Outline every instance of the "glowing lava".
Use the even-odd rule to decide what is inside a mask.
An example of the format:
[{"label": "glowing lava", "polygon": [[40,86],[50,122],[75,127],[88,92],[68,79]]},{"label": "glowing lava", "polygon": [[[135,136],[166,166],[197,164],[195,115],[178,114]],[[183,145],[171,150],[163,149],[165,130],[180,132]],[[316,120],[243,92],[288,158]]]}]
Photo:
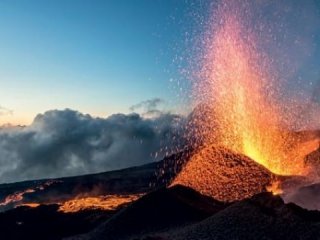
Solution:
[{"label": "glowing lava", "polygon": [[10,204],[15,204],[23,201],[26,194],[33,193],[38,191],[42,191],[51,185],[57,183],[61,181],[53,180],[49,180],[33,188],[26,189],[21,191],[14,192],[13,194],[9,194],[1,203],[0,201],[0,206],[4,206]]},{"label": "glowing lava", "polygon": [[278,195],[283,193],[283,191],[280,186],[281,185],[280,181],[276,180],[274,181],[272,181],[270,185],[266,187],[266,189],[268,192],[272,192],[274,196],[275,195]]},{"label": "glowing lava", "polygon": [[202,194],[212,197],[217,200],[227,202],[231,202],[247,198],[262,192],[267,188],[274,177],[272,173],[262,166],[244,155],[235,153],[227,149],[226,149],[212,145],[203,148],[192,156],[183,169],[178,175],[173,182],[172,185],[180,184],[194,189]]},{"label": "glowing lava", "polygon": [[32,208],[35,208],[41,205],[59,204],[59,211],[66,213],[72,213],[87,210],[97,210],[95,209],[104,210],[116,210],[120,206],[134,201],[144,195],[142,194],[130,194],[128,195],[103,195],[99,196],[81,197],[76,197],[72,199],[62,202],[39,203],[34,202],[18,204],[16,207],[24,206]]},{"label": "glowing lava", "polygon": [[31,208],[35,208],[41,205],[40,203],[24,203],[20,205],[17,205],[17,208],[19,206],[23,206]]},{"label": "glowing lava", "polygon": [[196,120],[197,124],[208,127],[201,127],[206,131],[199,132],[199,136],[206,146],[213,144],[217,144],[238,153],[244,154],[265,167],[274,173],[282,175],[305,175],[309,172],[304,163],[305,152],[312,152],[314,144],[308,149],[303,148],[304,154],[297,153],[296,149],[300,149],[300,140],[292,134],[296,121],[290,111],[284,111],[291,108],[281,101],[280,83],[271,68],[271,62],[266,55],[260,51],[258,37],[247,18],[249,14],[248,6],[240,1],[224,1],[215,12],[213,21],[204,39],[206,49],[203,53],[199,78],[194,84],[194,94],[198,102],[204,103],[213,110],[205,112],[206,116]]},{"label": "glowing lava", "polygon": [[18,192],[16,192],[7,196],[4,200],[5,201],[0,202],[0,206],[4,206],[8,204],[19,202],[23,200],[24,195],[28,193],[32,193],[36,191],[33,189],[26,189],[26,190]]},{"label": "glowing lava", "polygon": [[121,205],[130,203],[131,202],[136,200],[142,196],[142,194],[134,194],[130,195],[110,195],[106,196],[90,197],[85,197],[72,199],[60,204],[59,210],[66,213],[71,212],[77,212],[82,210],[91,209],[113,210],[114,210]]}]

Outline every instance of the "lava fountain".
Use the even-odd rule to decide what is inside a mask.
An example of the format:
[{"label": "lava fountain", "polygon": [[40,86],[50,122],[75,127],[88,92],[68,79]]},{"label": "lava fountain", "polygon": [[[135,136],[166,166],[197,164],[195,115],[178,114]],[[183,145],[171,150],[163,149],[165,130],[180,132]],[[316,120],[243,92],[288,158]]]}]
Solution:
[{"label": "lava fountain", "polygon": [[[202,126],[198,136],[205,145],[218,144],[233,151],[247,156],[276,174],[283,175],[307,175],[309,170],[305,165],[304,156],[318,147],[318,140],[311,141],[306,149],[300,151],[301,136],[293,133],[297,120],[288,109],[294,109],[295,106],[288,106],[289,101],[284,101],[281,92],[281,83],[277,76],[276,71],[272,69],[272,60],[261,49],[259,38],[259,32],[252,27],[250,21],[250,7],[248,3],[239,1],[224,1],[215,11],[207,32],[203,38],[204,48],[200,62],[201,66],[193,85],[193,91],[196,101],[204,103],[205,107],[212,110],[203,111],[205,115],[195,120],[196,124]],[[261,24],[260,29],[264,29]]]}]

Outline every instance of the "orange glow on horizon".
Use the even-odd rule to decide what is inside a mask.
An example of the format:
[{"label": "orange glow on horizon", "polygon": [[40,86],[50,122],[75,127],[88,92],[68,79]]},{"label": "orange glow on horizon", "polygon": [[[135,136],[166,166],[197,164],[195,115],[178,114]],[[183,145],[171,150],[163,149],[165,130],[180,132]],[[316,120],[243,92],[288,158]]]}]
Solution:
[{"label": "orange glow on horizon", "polygon": [[27,126],[31,124],[34,118],[34,116],[17,116],[14,114],[15,115],[4,116],[0,116],[0,126]]}]

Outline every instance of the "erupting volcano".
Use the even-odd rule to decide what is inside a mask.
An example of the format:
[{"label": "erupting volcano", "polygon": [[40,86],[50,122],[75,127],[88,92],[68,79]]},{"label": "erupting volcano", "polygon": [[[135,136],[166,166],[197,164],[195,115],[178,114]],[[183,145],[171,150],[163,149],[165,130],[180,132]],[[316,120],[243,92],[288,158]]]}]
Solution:
[{"label": "erupting volcano", "polygon": [[[106,119],[79,114],[68,110],[60,118],[58,111],[51,111],[50,116],[39,115],[30,129],[21,131],[37,143],[45,142],[45,147],[51,154],[48,161],[56,157],[71,159],[70,169],[77,165],[76,173],[90,164],[97,164],[102,167],[112,165],[112,160],[119,161],[119,167],[128,166],[123,164],[134,162],[133,167],[97,173],[52,179],[31,180],[0,185],[0,225],[5,226],[2,235],[8,239],[31,239],[144,240],[275,239],[320,239],[320,197],[320,131],[310,127],[308,117],[301,109],[306,108],[305,102],[298,98],[293,87],[288,89],[288,81],[278,68],[280,60],[275,60],[270,47],[277,48],[277,36],[269,24],[274,25],[277,20],[264,21],[270,10],[264,1],[221,0],[210,4],[209,18],[204,17],[198,27],[203,29],[202,34],[197,35],[197,51],[187,72],[191,81],[191,106],[187,115],[173,114],[158,110],[157,105],[163,101],[159,98],[144,101],[131,107],[132,111],[145,107],[146,113],[116,114]],[[15,138],[19,130],[13,134],[5,133],[12,143],[20,142]],[[59,143],[59,152],[49,146],[51,141]],[[145,162],[135,161],[149,156],[155,158]],[[34,157],[23,147],[23,153],[27,153],[29,159]],[[257,6],[267,8],[256,14]],[[54,131],[45,121],[53,121]],[[58,129],[67,122],[68,127]],[[80,122],[70,125],[68,121]],[[81,160],[89,163],[81,165]],[[58,142],[62,135],[62,143]]]},{"label": "erupting volcano", "polygon": [[[279,193],[279,183],[275,176],[308,176],[313,173],[312,169],[306,164],[305,157],[320,146],[318,136],[309,134],[305,132],[298,132],[299,120],[293,111],[298,108],[297,102],[292,99],[285,99],[282,92],[282,80],[278,77],[271,58],[263,50],[263,45],[258,32],[266,28],[262,24],[254,26],[250,6],[247,1],[223,1],[212,14],[213,18],[209,22],[206,32],[203,37],[203,50],[200,57],[200,66],[193,81],[193,94],[196,104],[200,105],[196,110],[190,126],[197,129],[196,134],[195,153],[174,182],[195,188],[201,192],[220,200],[232,200],[244,198],[265,190],[268,180],[270,185],[267,189]],[[256,161],[256,166],[252,162],[247,166],[247,161]],[[258,171],[258,175],[254,176],[254,171]],[[234,168],[236,161],[239,166]]]},{"label": "erupting volcano", "polygon": [[195,95],[206,104],[213,107],[213,116],[205,119],[214,119],[215,123],[208,121],[203,124],[215,124],[213,132],[206,132],[204,142],[208,145],[214,140],[229,149],[246,155],[275,173],[285,175],[306,175],[308,171],[304,163],[305,152],[293,151],[300,139],[290,133],[297,124],[292,113],[284,110],[293,108],[295,106],[285,106],[291,101],[281,102],[280,89],[281,81],[272,70],[271,61],[266,54],[259,52],[259,36],[247,21],[250,9],[242,9],[249,7],[237,4],[235,0],[221,4],[215,15],[212,26],[206,40],[206,46],[202,66],[197,83],[195,85]]}]

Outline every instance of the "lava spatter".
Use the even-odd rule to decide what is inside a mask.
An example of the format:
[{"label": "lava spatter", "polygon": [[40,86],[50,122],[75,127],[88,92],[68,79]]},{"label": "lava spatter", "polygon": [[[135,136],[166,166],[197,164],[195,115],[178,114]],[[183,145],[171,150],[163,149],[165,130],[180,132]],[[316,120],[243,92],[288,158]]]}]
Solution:
[{"label": "lava spatter", "polygon": [[261,165],[255,162],[251,159],[241,154],[238,154],[227,149],[212,145],[203,148],[198,152],[194,154],[173,182],[172,185],[179,184],[190,187],[205,195],[210,196],[220,201],[229,202],[239,200],[253,196],[255,194],[265,191],[273,178],[273,174]]},{"label": "lava spatter", "polygon": [[285,105],[292,101],[282,102],[281,90],[280,88],[281,82],[277,77],[276,71],[272,69],[271,65],[272,60],[261,50],[259,35],[249,17],[252,10],[248,1],[241,1],[231,0],[222,2],[212,15],[215,16],[209,21],[207,32],[203,37],[204,45],[197,79],[193,81],[193,90],[195,102],[199,102],[212,108],[212,111],[203,111],[201,116],[194,120],[195,125],[200,125],[203,131],[198,132],[198,137],[207,146],[211,144],[217,144],[233,151],[247,156],[276,174],[285,175],[304,175],[309,174],[304,162],[305,154],[297,154],[299,139],[291,133],[296,125],[296,120],[290,112],[284,109],[294,109],[294,107]]}]

